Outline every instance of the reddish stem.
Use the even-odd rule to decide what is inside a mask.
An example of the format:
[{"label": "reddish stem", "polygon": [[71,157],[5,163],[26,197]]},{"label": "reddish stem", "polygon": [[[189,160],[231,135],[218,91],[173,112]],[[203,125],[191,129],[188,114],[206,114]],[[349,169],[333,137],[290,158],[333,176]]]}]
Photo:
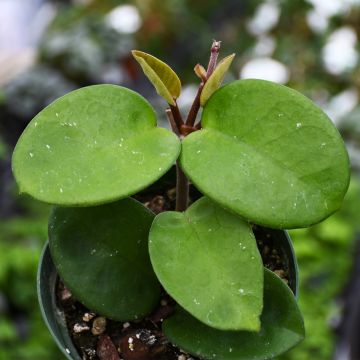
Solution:
[{"label": "reddish stem", "polygon": [[195,98],[193,103],[191,107],[186,121],[186,125],[189,126],[193,126],[195,122],[196,118],[197,115],[200,108],[200,99],[201,93],[205,83],[203,82],[202,81],[199,87]]},{"label": "reddish stem", "polygon": [[[217,60],[220,48],[220,41],[215,41],[214,39],[211,49],[211,54],[206,74],[206,78],[200,84],[195,98],[190,110],[185,125],[182,119],[180,112],[177,106],[171,106],[166,112],[171,126],[173,130],[178,136],[183,137],[194,131],[198,130],[202,127],[200,122],[194,126],[198,112],[200,108],[200,98],[202,90],[207,80],[216,68]],[[189,181],[185,174],[182,170],[178,160],[176,166],[177,175],[176,190],[176,211],[184,211],[187,209],[189,200]]]},{"label": "reddish stem", "polygon": [[170,105],[170,107],[173,117],[175,123],[180,132],[181,127],[184,123],[184,122],[181,115],[180,111],[176,102],[175,100],[175,105]]},{"label": "reddish stem", "polygon": [[221,42],[219,41],[214,40],[211,49],[211,54],[207,70],[207,79],[208,79],[215,69],[217,64],[217,60],[220,49]]},{"label": "reddish stem", "polygon": [[220,50],[220,46],[221,42],[219,41],[214,40],[211,49],[211,53],[209,62],[206,75],[207,79],[206,80],[201,82],[199,87],[195,98],[193,103],[191,107],[186,121],[186,125],[190,126],[194,126],[198,112],[200,108],[200,96],[206,81],[210,76],[212,74],[216,67],[218,55]]},{"label": "reddish stem", "polygon": [[172,112],[170,108],[169,108],[165,110],[165,112],[167,116],[169,123],[173,132],[180,137],[180,133],[178,127],[176,123]]}]

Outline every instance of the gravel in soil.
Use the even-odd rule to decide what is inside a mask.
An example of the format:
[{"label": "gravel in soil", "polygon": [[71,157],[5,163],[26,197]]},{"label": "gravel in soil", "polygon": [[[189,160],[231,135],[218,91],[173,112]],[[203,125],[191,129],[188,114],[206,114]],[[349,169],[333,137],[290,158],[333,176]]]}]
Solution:
[{"label": "gravel in soil", "polygon": [[[112,321],[92,312],[75,299],[69,291],[59,279],[57,289],[58,306],[64,312],[68,328],[75,345],[79,351],[80,357],[84,360],[201,360],[187,353],[170,343],[161,331],[162,321],[172,314],[176,303],[163,289],[159,305],[150,316],[137,322],[124,322]],[[258,247],[265,266],[274,272],[288,283],[288,270],[280,250],[276,248],[274,240],[264,228],[254,226]],[[175,189],[170,188],[163,196],[154,196],[150,194],[144,194],[135,197],[156,213],[174,209]],[[195,192],[193,198],[199,197]]]}]

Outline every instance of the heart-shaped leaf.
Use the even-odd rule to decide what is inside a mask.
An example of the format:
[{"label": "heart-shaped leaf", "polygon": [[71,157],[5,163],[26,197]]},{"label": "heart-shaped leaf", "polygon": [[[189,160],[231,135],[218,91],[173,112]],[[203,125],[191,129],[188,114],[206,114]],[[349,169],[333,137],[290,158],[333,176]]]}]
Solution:
[{"label": "heart-shaped leaf", "polygon": [[287,285],[279,278],[269,270],[265,270],[264,286],[264,308],[261,318],[262,327],[259,333],[244,331],[221,331],[207,326],[196,319],[182,309],[178,308],[175,314],[164,322],[163,329],[166,336],[175,344],[196,356],[206,359],[221,360],[258,360],[271,359],[285,352],[304,339],[304,326],[302,317],[293,294]]},{"label": "heart-shaped leaf", "polygon": [[135,193],[156,181],[172,166],[180,151],[180,143],[177,136],[162,128],[156,128],[156,119],[154,111],[147,101],[135,92],[115,85],[97,85],[79,89],[60,98],[37,115],[26,128],[15,149],[13,157],[13,170],[21,191],[45,202],[63,205],[90,205],[103,203],[126,197]]},{"label": "heart-shaped leaf", "polygon": [[113,319],[124,321],[140,318],[150,313],[157,304],[160,293],[160,285],[152,269],[148,253],[148,234],[154,215],[140,203],[129,198],[113,203],[94,207],[82,208],[54,207],[49,222],[49,241],[51,254],[57,269],[64,282],[76,298],[93,311]]},{"label": "heart-shaped leaf", "polygon": [[180,94],[181,90],[181,84],[180,80],[176,74],[167,64],[155,57],[149,54],[137,50],[133,50],[132,53],[134,57],[140,65],[142,67],[143,71],[155,88],[158,94],[164,98],[170,105],[175,105],[174,98],[178,98]]},{"label": "heart-shaped leaf", "polygon": [[349,167],[348,156],[342,140],[337,130],[326,115],[308,99],[299,93],[284,86],[261,80],[240,80],[223,87],[214,94],[205,106],[202,117],[203,130],[195,132],[186,137],[182,144],[181,165],[184,171],[196,186],[205,194],[219,203],[255,223],[274,228],[292,228],[309,226],[322,220],[338,209],[347,190],[349,181]]},{"label": "heart-shaped leaf", "polygon": [[167,212],[159,214],[155,219],[151,228],[149,245],[151,262],[158,278],[169,294],[183,307],[198,319],[210,326],[223,329],[241,329],[258,330],[260,326],[259,317],[262,311],[263,289],[263,266],[252,230],[248,223],[218,206],[207,198],[201,198],[183,213],[175,212]]},{"label": "heart-shaped leaf", "polygon": [[201,93],[200,102],[202,107],[204,106],[212,94],[220,87],[225,75],[229,68],[236,54],[233,54],[228,56],[221,60],[205,84]]}]

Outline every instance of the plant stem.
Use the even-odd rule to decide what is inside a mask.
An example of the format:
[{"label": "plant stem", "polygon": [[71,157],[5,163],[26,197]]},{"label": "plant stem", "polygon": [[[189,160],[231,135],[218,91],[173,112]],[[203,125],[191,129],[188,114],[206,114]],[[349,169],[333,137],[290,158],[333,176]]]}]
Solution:
[{"label": "plant stem", "polygon": [[201,93],[205,83],[203,82],[202,81],[199,87],[195,98],[190,110],[186,121],[186,125],[191,126],[193,126],[195,122],[196,118],[197,115],[200,108],[200,99]]},{"label": "plant stem", "polygon": [[176,211],[184,211],[187,209],[189,200],[189,181],[188,179],[182,170],[179,164],[179,161],[177,161],[176,166],[177,177],[176,186]]},{"label": "plant stem", "polygon": [[[194,126],[198,112],[200,108],[200,98],[202,90],[207,80],[216,68],[217,60],[220,48],[220,41],[214,40],[211,49],[211,53],[205,79],[203,79],[199,86],[196,96],[190,110],[185,125],[181,115],[178,106],[171,106],[166,111],[170,124],[173,130],[180,138],[184,137],[194,130],[198,130],[202,127],[200,123]],[[177,177],[176,186],[176,211],[184,211],[187,209],[189,200],[189,181],[180,166],[179,161],[177,161],[176,166]]]},{"label": "plant stem", "polygon": [[176,135],[180,137],[180,132],[174,118],[173,113],[170,108],[169,108],[165,110],[165,112],[167,116],[168,120],[172,130]]},{"label": "plant stem", "polygon": [[212,74],[216,67],[218,55],[220,50],[220,46],[221,42],[219,41],[214,40],[212,44],[210,58],[207,70],[206,76],[206,80],[201,82],[199,87],[195,98],[190,110],[186,121],[186,125],[190,126],[194,126],[196,118],[197,115],[200,108],[200,99],[201,93],[206,81],[210,76]]},{"label": "plant stem", "polygon": [[[177,176],[176,181],[176,211],[184,211],[188,208],[189,194],[189,182],[186,176],[183,172],[180,166],[178,160],[176,163],[176,172]],[[174,119],[173,113],[170,108],[165,110],[166,114],[171,127],[174,133],[181,138],[184,137],[180,133],[180,131],[177,126]]]},{"label": "plant stem", "polygon": [[180,111],[176,102],[175,101],[175,105],[170,105],[170,107],[173,117],[175,124],[178,129],[180,133],[181,126],[182,124],[183,126],[184,122],[181,115]]},{"label": "plant stem", "polygon": [[208,79],[215,69],[217,64],[217,60],[220,49],[221,42],[219,41],[214,40],[211,49],[211,54],[207,70],[207,79]]},{"label": "plant stem", "polygon": [[[179,160],[176,163],[176,172],[177,176],[176,183],[176,211],[184,211],[187,209],[189,200],[189,181],[179,165]],[[165,110],[169,122],[172,129],[175,134],[181,138],[184,136],[180,132],[175,122],[174,118],[173,113],[170,108]]]}]

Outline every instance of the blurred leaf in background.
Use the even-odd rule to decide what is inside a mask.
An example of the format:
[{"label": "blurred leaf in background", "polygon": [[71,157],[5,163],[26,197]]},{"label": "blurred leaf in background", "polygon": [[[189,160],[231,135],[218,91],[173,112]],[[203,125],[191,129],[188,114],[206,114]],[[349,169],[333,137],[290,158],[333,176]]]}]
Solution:
[{"label": "blurred leaf in background", "polygon": [[7,220],[0,220],[0,359],[8,360],[63,359],[50,336],[39,311],[36,292],[36,275],[38,262],[42,247],[47,237],[47,220],[49,207],[38,203],[30,199],[23,199],[21,204],[24,212],[21,216],[17,216]]},{"label": "blurred leaf in background", "polygon": [[320,224],[308,229],[293,230],[290,234],[293,240],[295,249],[298,259],[300,271],[300,287],[299,304],[304,316],[306,328],[306,339],[297,347],[280,358],[288,360],[331,359],[334,351],[335,343],[334,327],[339,324],[342,308],[340,296],[347,283],[352,266],[356,236],[360,231],[360,183],[357,177],[353,176],[349,190],[346,196],[341,210]]}]

